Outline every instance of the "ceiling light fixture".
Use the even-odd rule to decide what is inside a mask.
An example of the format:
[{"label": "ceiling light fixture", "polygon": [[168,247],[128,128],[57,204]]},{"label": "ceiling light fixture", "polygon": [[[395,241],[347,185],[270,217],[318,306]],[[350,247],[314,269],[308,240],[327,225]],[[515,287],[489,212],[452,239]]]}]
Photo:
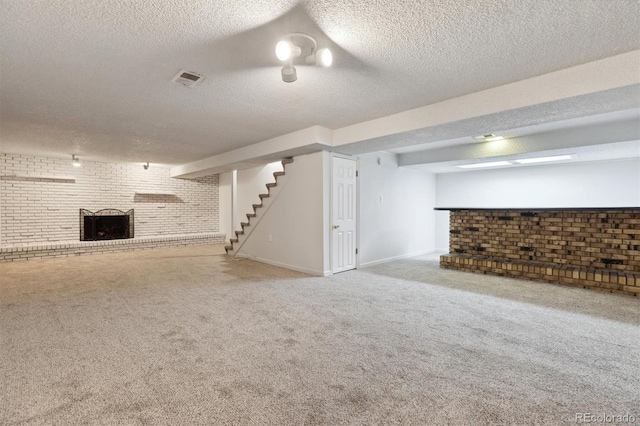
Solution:
[{"label": "ceiling light fixture", "polygon": [[281,71],[282,81],[289,83],[297,81],[297,72],[293,64],[296,59],[300,57],[305,53],[303,64],[324,67],[328,67],[332,65],[333,61],[333,55],[329,48],[323,48],[319,49],[315,38],[305,33],[290,33],[285,36],[284,39],[277,43],[275,51],[277,59],[285,63]]},{"label": "ceiling light fixture", "polygon": [[462,168],[482,168],[489,167],[508,166],[513,164],[507,161],[496,161],[498,162],[477,163],[461,165],[456,166]]},{"label": "ceiling light fixture", "polygon": [[75,167],[81,167],[81,164],[79,159],[76,154],[72,154],[72,165]]},{"label": "ceiling light fixture", "polygon": [[476,140],[482,141],[486,141],[490,142],[491,141],[497,141],[506,139],[502,136],[491,133],[487,134],[472,137]]},{"label": "ceiling light fixture", "polygon": [[568,160],[572,159],[574,155],[561,155],[557,156],[541,157],[534,158],[530,158],[514,160],[516,163],[523,164],[532,164],[546,162],[560,161],[564,160]]},{"label": "ceiling light fixture", "polygon": [[502,161],[479,163],[474,163],[461,165],[457,165],[456,167],[463,168],[486,168],[490,167],[511,166],[549,162],[568,160],[575,158],[577,156],[574,154],[569,154],[565,155],[551,156],[545,157],[541,157],[518,159]]}]

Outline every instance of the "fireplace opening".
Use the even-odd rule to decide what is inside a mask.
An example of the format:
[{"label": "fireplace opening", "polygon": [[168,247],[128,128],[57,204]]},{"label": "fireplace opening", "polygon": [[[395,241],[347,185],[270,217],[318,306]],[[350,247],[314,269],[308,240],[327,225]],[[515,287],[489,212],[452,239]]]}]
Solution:
[{"label": "fireplace opening", "polygon": [[93,212],[84,209],[80,209],[80,241],[110,240],[117,239],[126,239],[134,237],[133,214],[133,209],[126,212],[115,209],[105,209]]}]

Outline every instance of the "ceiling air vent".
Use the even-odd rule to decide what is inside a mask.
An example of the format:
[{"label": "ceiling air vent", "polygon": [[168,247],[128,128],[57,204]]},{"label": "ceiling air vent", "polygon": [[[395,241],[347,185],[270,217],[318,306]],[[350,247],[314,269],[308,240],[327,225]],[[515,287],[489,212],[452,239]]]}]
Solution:
[{"label": "ceiling air vent", "polygon": [[196,85],[205,78],[204,76],[194,72],[182,70],[171,80],[190,88],[194,87]]}]

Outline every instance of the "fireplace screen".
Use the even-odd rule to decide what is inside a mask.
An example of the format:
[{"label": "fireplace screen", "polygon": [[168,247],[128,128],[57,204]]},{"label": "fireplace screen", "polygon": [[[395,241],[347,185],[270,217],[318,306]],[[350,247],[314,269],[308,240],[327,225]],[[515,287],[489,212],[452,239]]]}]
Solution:
[{"label": "fireplace screen", "polygon": [[126,212],[114,209],[105,209],[93,212],[84,209],[80,209],[80,241],[87,241],[134,238],[134,210],[132,209]]}]

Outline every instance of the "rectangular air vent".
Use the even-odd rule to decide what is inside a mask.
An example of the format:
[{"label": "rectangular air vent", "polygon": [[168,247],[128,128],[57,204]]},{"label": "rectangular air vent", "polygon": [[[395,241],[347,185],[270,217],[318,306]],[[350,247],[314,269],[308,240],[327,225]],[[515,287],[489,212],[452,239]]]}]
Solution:
[{"label": "rectangular air vent", "polygon": [[194,72],[182,70],[175,76],[172,81],[176,82],[185,86],[191,88],[206,78],[204,76]]}]

